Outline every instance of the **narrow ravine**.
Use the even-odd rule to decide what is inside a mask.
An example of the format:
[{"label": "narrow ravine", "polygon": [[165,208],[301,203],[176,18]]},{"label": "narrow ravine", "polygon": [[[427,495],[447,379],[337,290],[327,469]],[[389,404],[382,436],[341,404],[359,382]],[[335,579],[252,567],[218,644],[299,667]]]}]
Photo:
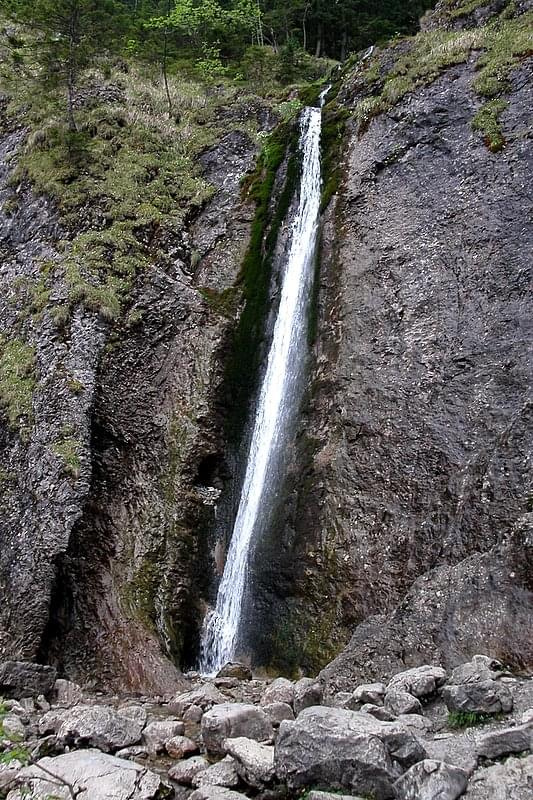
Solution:
[{"label": "narrow ravine", "polygon": [[[321,109],[307,107],[302,113],[300,139],[302,170],[298,205],[291,228],[290,247],[283,275],[280,303],[265,373],[258,399],[242,491],[225,566],[218,592],[216,606],[206,617],[203,627],[199,668],[203,674],[212,674],[237,655],[242,615],[248,589],[250,558],[254,542],[264,529],[283,480],[283,455],[291,438],[294,427],[294,415],[300,401],[307,343],[308,309],[312,294],[313,266],[321,188],[320,155]],[[326,94],[327,90],[321,96],[321,105]]]}]

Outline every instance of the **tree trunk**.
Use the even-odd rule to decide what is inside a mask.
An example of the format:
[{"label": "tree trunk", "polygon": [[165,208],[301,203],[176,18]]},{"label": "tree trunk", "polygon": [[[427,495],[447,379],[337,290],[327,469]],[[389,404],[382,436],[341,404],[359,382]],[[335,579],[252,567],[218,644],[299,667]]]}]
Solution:
[{"label": "tree trunk", "polygon": [[73,132],[77,131],[77,127],[74,112],[74,98],[76,78],[75,48],[76,40],[76,32],[77,26],[76,13],[73,12],[70,19],[69,42],[69,50],[67,66],[67,114],[69,130]]},{"label": "tree trunk", "polygon": [[319,23],[317,31],[317,38],[315,52],[315,57],[318,58],[320,57],[322,48],[322,33],[323,35],[322,23]]}]

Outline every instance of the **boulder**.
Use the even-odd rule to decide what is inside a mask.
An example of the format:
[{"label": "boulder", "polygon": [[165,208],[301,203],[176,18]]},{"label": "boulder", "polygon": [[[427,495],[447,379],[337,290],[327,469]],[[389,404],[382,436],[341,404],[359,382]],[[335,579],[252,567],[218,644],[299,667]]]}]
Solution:
[{"label": "boulder", "polygon": [[170,709],[179,716],[183,716],[188,709],[193,705],[200,708],[203,711],[209,709],[215,705],[227,702],[228,698],[224,695],[213,685],[208,683],[176,696],[169,705]]},{"label": "boulder", "polygon": [[224,703],[214,707],[203,716],[201,724],[202,737],[205,746],[209,753],[224,755],[224,741],[231,738],[242,737],[259,741],[271,740],[273,733],[273,728],[269,718],[263,710],[250,704],[240,703]]},{"label": "boulder", "polygon": [[73,795],[67,783],[61,784],[62,780],[69,783],[79,800],[161,800],[172,795],[171,789],[164,784],[159,776],[141,765],[93,750],[78,750],[52,758],[45,758],[19,772],[20,787],[10,792],[8,796],[9,800],[23,800],[30,793],[32,800],[45,800],[51,797],[58,800],[72,800]]},{"label": "boulder", "polygon": [[355,699],[353,692],[337,692],[326,704],[332,707],[348,709],[349,710],[358,710],[361,706],[360,702]]},{"label": "boulder", "polygon": [[184,726],[183,722],[173,719],[167,719],[163,720],[157,720],[147,725],[142,733],[143,739],[151,753],[155,754],[164,752],[166,743],[173,738],[184,734]]},{"label": "boulder", "polygon": [[388,690],[384,700],[384,705],[385,709],[395,715],[406,714],[421,714],[423,710],[420,702],[416,697],[404,690],[392,688]]},{"label": "boulder", "polygon": [[511,711],[513,706],[512,694],[504,684],[493,680],[483,680],[456,685],[452,684],[444,686],[442,692],[442,697],[447,707],[450,712],[467,712],[492,714]]},{"label": "boulder", "polygon": [[252,680],[252,671],[248,666],[239,662],[228,662],[217,674],[217,678],[235,678],[239,680]]},{"label": "boulder", "polygon": [[12,741],[20,741],[25,739],[26,735],[26,729],[24,724],[21,720],[20,717],[15,714],[7,714],[0,719],[0,730],[3,730],[4,737]]},{"label": "boulder", "polygon": [[505,762],[477,770],[471,778],[464,796],[464,800],[529,800],[533,795],[533,755],[525,758],[508,758]]},{"label": "boulder", "polygon": [[237,772],[244,782],[255,788],[262,788],[274,779],[274,747],[262,744],[250,739],[239,737],[226,740],[224,749],[234,758]]},{"label": "boulder", "polygon": [[197,744],[191,738],[181,735],[173,737],[165,742],[165,750],[171,758],[182,759],[197,753],[199,749]]},{"label": "boulder", "polygon": [[270,684],[267,687],[263,693],[260,702],[262,706],[274,703],[283,703],[292,706],[294,699],[294,694],[295,690],[294,685],[291,680],[281,677],[276,679]]},{"label": "boulder", "polygon": [[381,705],[384,697],[386,693],[386,689],[384,683],[373,683],[369,684],[362,684],[355,689],[353,693],[353,698],[356,703],[365,704]]},{"label": "boulder", "polygon": [[236,786],[239,782],[239,776],[237,772],[234,758],[227,756],[220,761],[207,767],[207,769],[199,771],[192,779],[192,783],[195,787],[212,786],[219,786],[229,788]]},{"label": "boulder", "polygon": [[448,682],[451,684],[459,684],[492,680],[496,680],[501,676],[503,669],[503,665],[497,660],[484,655],[473,655],[471,660],[460,665],[454,668]]},{"label": "boulder", "polygon": [[80,686],[77,684],[68,680],[62,679],[57,679],[54,684],[55,703],[60,706],[65,707],[71,707],[81,702],[83,698],[83,692]]},{"label": "boulder", "polygon": [[34,663],[14,661],[7,661],[0,664],[0,696],[7,698],[37,697],[39,695],[49,695],[53,688],[56,677],[56,671],[54,667]]},{"label": "boulder", "polygon": [[312,790],[305,795],[306,800],[364,800],[364,798],[357,797],[353,795],[348,795],[316,790]]},{"label": "boulder", "polygon": [[218,786],[206,786],[196,790],[189,796],[188,800],[247,800],[246,796],[240,793]]},{"label": "boulder", "polygon": [[14,780],[23,766],[22,762],[14,758],[7,763],[0,762],[0,796],[5,796],[4,794],[13,783]]},{"label": "boulder", "polygon": [[320,682],[313,679],[304,677],[297,681],[294,685],[294,696],[293,705],[296,716],[303,710],[308,707],[320,705],[323,699],[323,688]]},{"label": "boulder", "polygon": [[281,722],[286,719],[290,720],[294,720],[294,713],[292,709],[288,704],[280,702],[274,702],[262,706],[264,712],[266,713],[274,727],[278,727]]},{"label": "boulder", "polygon": [[438,688],[444,684],[446,680],[446,671],[441,667],[430,665],[423,665],[398,673],[392,677],[388,684],[387,691],[398,690],[406,692],[417,698],[430,696],[436,692]]},{"label": "boulder", "polygon": [[413,734],[395,723],[381,722],[366,714],[327,707],[312,707],[303,711],[294,722],[282,721],[275,747],[275,771],[279,778],[286,781],[291,790],[314,784],[325,785],[332,788],[364,793],[375,793],[377,799],[393,797],[393,783],[402,774],[403,770],[425,757],[425,751]]},{"label": "boulder", "polygon": [[210,765],[206,758],[202,756],[194,756],[180,761],[170,768],[168,774],[169,778],[178,783],[184,785],[192,785],[194,778],[201,772],[207,769]]},{"label": "boulder", "polygon": [[59,743],[63,746],[73,746],[79,748],[90,746],[95,747],[105,752],[112,752],[137,743],[141,740],[142,726],[108,706],[86,706],[78,705],[62,714],[58,720],[57,737]]},{"label": "boulder", "polygon": [[467,786],[468,778],[468,773],[459,768],[440,761],[426,759],[414,765],[401,777],[395,783],[396,796],[397,800],[455,800],[462,795]]},{"label": "boulder", "polygon": [[377,719],[383,721],[394,721],[395,717],[391,712],[382,706],[378,706],[370,704],[364,704],[360,709],[361,712],[366,713],[371,715]]},{"label": "boulder", "polygon": [[198,724],[201,720],[204,712],[200,706],[193,704],[187,708],[187,709],[183,714],[183,721]]},{"label": "boulder", "polygon": [[129,705],[127,706],[123,706],[119,708],[119,713],[123,716],[136,722],[142,727],[146,726],[147,718],[147,713],[146,709],[142,706],[136,705]]},{"label": "boulder", "polygon": [[533,723],[527,723],[514,727],[510,727],[489,732],[480,737],[477,748],[478,755],[491,759],[495,759],[509,754],[520,753],[533,749]]}]

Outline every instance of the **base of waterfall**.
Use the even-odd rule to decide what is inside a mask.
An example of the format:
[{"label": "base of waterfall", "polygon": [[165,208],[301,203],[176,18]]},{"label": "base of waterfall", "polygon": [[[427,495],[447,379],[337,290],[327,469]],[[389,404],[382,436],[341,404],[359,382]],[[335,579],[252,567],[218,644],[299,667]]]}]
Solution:
[{"label": "base of waterfall", "polygon": [[508,673],[503,664],[487,656],[479,655],[447,672],[442,667],[428,664],[399,672],[387,681],[355,685],[349,691],[333,692],[317,679],[255,679],[245,665],[230,664],[221,676],[208,681],[194,672],[187,675],[189,690],[166,698],[107,696],[62,679],[55,682],[52,668],[18,662],[0,665],[0,691],[11,696],[0,704],[0,796],[11,800],[57,798],[87,797],[93,800],[244,800],[247,796],[263,800],[289,800],[306,792],[309,800],[367,797],[402,800],[505,800],[529,797],[533,775],[533,679]]}]

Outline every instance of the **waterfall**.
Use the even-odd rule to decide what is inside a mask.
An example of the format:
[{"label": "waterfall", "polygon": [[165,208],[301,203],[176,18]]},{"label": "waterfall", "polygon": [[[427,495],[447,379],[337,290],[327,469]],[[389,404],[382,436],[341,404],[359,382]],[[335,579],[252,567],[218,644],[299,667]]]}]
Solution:
[{"label": "waterfall", "polygon": [[[257,403],[243,486],[228,553],[215,607],[204,619],[199,669],[205,674],[213,674],[235,656],[245,593],[247,589],[249,561],[254,539],[262,529],[283,477],[281,473],[284,452],[290,442],[301,393],[302,377],[306,356],[308,307],[312,292],[315,247],[321,192],[320,153],[321,109],[305,107],[300,120],[300,147],[302,159],[302,171],[298,205],[291,229],[289,250],[282,278],[281,296],[265,372]],[[321,94],[321,106],[328,89]]]}]

